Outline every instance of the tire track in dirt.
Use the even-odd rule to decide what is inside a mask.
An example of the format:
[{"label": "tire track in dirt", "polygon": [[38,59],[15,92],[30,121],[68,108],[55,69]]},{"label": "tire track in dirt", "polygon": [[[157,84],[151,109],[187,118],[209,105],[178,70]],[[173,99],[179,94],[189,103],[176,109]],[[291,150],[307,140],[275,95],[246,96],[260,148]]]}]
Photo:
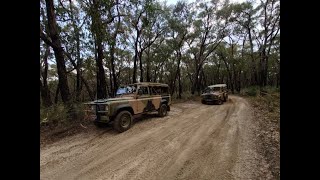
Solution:
[{"label": "tire track in dirt", "polygon": [[236,96],[230,96],[230,100],[222,105],[204,105],[199,102],[191,101],[173,105],[168,117],[160,118],[151,115],[136,121],[132,128],[125,132],[119,134],[109,127],[91,132],[77,135],[64,139],[41,149],[41,158],[40,165],[41,179],[162,179],[249,179],[254,176],[246,171],[254,171],[256,167],[250,163],[250,169],[242,167],[247,165],[248,155],[242,151],[250,150],[254,152],[248,140],[250,133],[246,123],[251,123],[249,105],[244,99]]}]

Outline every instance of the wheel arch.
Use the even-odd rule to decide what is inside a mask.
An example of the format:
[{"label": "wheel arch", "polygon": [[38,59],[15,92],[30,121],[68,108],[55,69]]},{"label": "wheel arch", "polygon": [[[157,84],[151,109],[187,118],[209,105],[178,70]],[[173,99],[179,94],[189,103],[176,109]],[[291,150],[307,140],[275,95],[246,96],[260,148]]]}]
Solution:
[{"label": "wheel arch", "polygon": [[133,109],[130,105],[124,104],[122,105],[120,105],[115,108],[115,111],[114,111],[112,116],[114,117],[122,111],[128,111],[132,114],[130,115],[134,115],[134,113]]}]

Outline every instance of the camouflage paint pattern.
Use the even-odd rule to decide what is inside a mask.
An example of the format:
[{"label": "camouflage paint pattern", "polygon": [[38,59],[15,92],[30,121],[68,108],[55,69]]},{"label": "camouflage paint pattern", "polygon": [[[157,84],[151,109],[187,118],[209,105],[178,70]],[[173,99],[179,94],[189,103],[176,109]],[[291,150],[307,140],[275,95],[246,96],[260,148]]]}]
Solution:
[{"label": "camouflage paint pattern", "polygon": [[[133,95],[117,98],[112,98],[100,100],[99,100],[86,104],[98,106],[99,104],[105,106],[105,109],[98,109],[101,111],[108,111],[106,112],[102,112],[97,116],[111,116],[115,115],[119,108],[124,108],[122,107],[129,108],[127,107],[132,108],[134,114],[139,114],[158,110],[160,107],[162,101],[166,101],[167,105],[171,105],[171,99],[170,95],[164,95],[156,94],[151,95],[149,94],[139,96],[136,94],[131,94]],[[166,87],[166,85],[156,83],[152,83],[152,85],[158,85],[162,87]],[[142,84],[138,84],[138,87],[142,85],[143,86],[148,86],[148,83],[140,83]]]}]

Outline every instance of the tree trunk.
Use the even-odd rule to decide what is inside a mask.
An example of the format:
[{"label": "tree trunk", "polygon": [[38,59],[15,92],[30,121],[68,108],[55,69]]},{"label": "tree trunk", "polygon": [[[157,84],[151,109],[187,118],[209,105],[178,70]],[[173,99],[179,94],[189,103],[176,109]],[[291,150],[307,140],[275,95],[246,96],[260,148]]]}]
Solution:
[{"label": "tree trunk", "polygon": [[226,67],[228,75],[228,85],[229,83],[231,88],[232,94],[234,94],[234,87],[232,79],[232,74],[228,65],[224,57],[223,56],[222,54],[221,57]]},{"label": "tree trunk", "polygon": [[59,83],[58,83],[55,94],[55,104],[57,104],[58,103],[60,90]]},{"label": "tree trunk", "polygon": [[47,86],[46,88],[42,83],[40,79],[40,91],[41,95],[42,103],[44,107],[49,107],[53,104],[52,103],[50,96],[50,92]]},{"label": "tree trunk", "polygon": [[76,78],[76,101],[79,102],[80,102],[80,97],[82,90],[81,78],[82,74],[81,69],[82,64],[82,60],[80,58],[80,38],[79,27],[78,27],[74,18],[73,11],[72,3],[71,0],[69,0],[70,8],[70,14],[72,22],[72,24],[74,31],[76,42],[76,56],[77,61],[76,72],[77,73]]},{"label": "tree trunk", "polygon": [[144,74],[142,60],[142,53],[144,52],[141,51],[138,53],[139,57],[140,71],[140,82],[143,82],[144,80],[143,76]]},{"label": "tree trunk", "polygon": [[277,63],[277,67],[276,80],[276,87],[278,88],[280,84],[280,62]]},{"label": "tree trunk", "polygon": [[[40,68],[42,78],[43,80],[43,84],[40,79],[40,90],[41,94],[42,102],[45,107],[48,107],[52,105],[51,96],[50,98],[50,93],[47,82],[48,64],[47,59],[50,52],[50,50],[49,46],[47,46],[43,60],[44,64],[44,68],[43,72]],[[40,67],[41,69],[41,65],[40,63]]]},{"label": "tree trunk", "polygon": [[206,87],[207,85],[207,79],[203,70],[203,68],[201,72],[202,76],[202,81],[201,86],[202,84],[201,89],[202,89]]},{"label": "tree trunk", "polygon": [[70,93],[69,89],[67,76],[63,50],[61,44],[60,38],[58,33],[58,29],[55,17],[54,6],[53,0],[46,0],[46,4],[48,21],[48,25],[49,35],[51,39],[53,44],[55,45],[53,49],[57,64],[57,68],[59,81],[59,86],[62,99],[65,104],[71,103],[70,102]]},{"label": "tree trunk", "polygon": [[150,56],[149,58],[150,52],[150,48],[148,48],[147,52],[146,65],[147,65],[146,70],[146,81],[149,82],[151,81],[150,74],[150,58],[149,60]]},{"label": "tree trunk", "polygon": [[232,80],[234,88],[236,90],[238,89],[237,80],[237,75],[235,66],[234,51],[234,45],[232,42],[231,47],[231,60],[233,75],[233,82]]},{"label": "tree trunk", "polygon": [[136,34],[135,45],[135,49],[134,62],[133,77],[133,83],[134,83],[138,82],[136,80],[137,67],[138,53],[138,41],[140,36],[140,32],[136,27]]},{"label": "tree trunk", "polygon": [[178,76],[179,79],[180,75],[180,67],[181,57],[181,53],[179,50],[178,54],[178,58],[177,56],[178,60],[177,67],[174,83],[174,87],[175,85],[175,83]]},{"label": "tree trunk", "polygon": [[98,40],[97,45],[98,49],[96,50],[98,51],[97,54],[98,54],[96,62],[97,70],[97,98],[99,99],[103,99],[107,97],[106,83],[105,72],[103,64],[103,51],[102,44],[101,40]]},{"label": "tree trunk", "polygon": [[[258,79],[257,74],[255,61],[253,47],[253,42],[252,38],[251,31],[250,27],[246,28],[248,29],[249,40],[250,44],[250,49],[251,53],[250,51],[251,63],[251,85],[257,85],[258,81]],[[251,19],[252,18],[249,18],[249,22]]]},{"label": "tree trunk", "polygon": [[99,99],[103,99],[107,97],[107,91],[106,86],[107,86],[103,61],[104,57],[103,52],[103,36],[104,34],[102,29],[103,27],[102,21],[99,9],[100,5],[100,1],[95,0],[91,1],[93,2],[91,9],[90,7],[91,20],[92,18],[91,30],[95,39],[95,43],[96,55],[95,54],[96,62],[96,71],[97,77],[96,75],[97,85],[97,98]]},{"label": "tree trunk", "polygon": [[194,95],[195,91],[198,90],[198,81],[199,77],[197,76],[199,76],[200,68],[199,66],[197,57],[195,57],[195,67],[196,67],[195,69],[195,73],[193,77],[193,81],[191,90],[191,94]]},{"label": "tree trunk", "polygon": [[217,69],[218,67],[216,75],[214,79],[215,79],[215,82],[213,83],[217,84],[217,82],[221,83],[220,80],[220,68],[221,64],[219,60],[218,65]]},{"label": "tree trunk", "polygon": [[90,88],[90,87],[87,82],[83,77],[84,76],[81,76],[81,80],[82,82],[85,86],[88,92],[89,96],[91,100],[94,100],[94,94]]},{"label": "tree trunk", "polygon": [[163,67],[161,65],[160,69],[159,78],[159,82],[162,83],[163,75]]},{"label": "tree trunk", "polygon": [[178,78],[179,90],[178,99],[181,99],[182,90],[181,79],[181,72],[180,67],[178,73]]},{"label": "tree trunk", "polygon": [[[110,58],[112,77],[109,77],[113,79],[112,89],[111,93],[114,97],[116,94],[116,90],[118,89],[117,84],[117,80],[115,70],[114,63],[115,59],[114,54],[114,49],[115,49],[113,45],[111,46],[110,47],[110,52],[111,60]],[[115,39],[114,40],[115,42]]]},{"label": "tree trunk", "polygon": [[237,72],[239,72],[237,80],[236,84],[237,82],[237,89],[236,89],[238,93],[240,93],[241,87],[241,69]]},{"label": "tree trunk", "polygon": [[157,82],[157,68],[155,68],[154,73],[153,82]]},{"label": "tree trunk", "polygon": [[197,88],[198,80],[198,71],[197,70],[195,75],[194,76],[193,85],[192,86],[191,93],[193,96]]},{"label": "tree trunk", "polygon": [[[116,96],[116,92],[118,88],[116,73],[114,64],[115,58],[115,50],[117,39],[118,31],[120,27],[120,23],[121,21],[120,16],[119,16],[118,16],[118,20],[117,24],[116,29],[112,37],[110,47],[110,53],[111,59],[110,57],[111,70],[112,74],[113,84],[109,84],[113,87],[111,93],[114,98]],[[118,15],[119,15],[119,8],[117,5],[117,11]],[[120,74],[120,69],[119,72]]]},{"label": "tree trunk", "polygon": [[108,68],[109,66],[109,79],[110,89],[108,89],[108,92],[109,96],[113,96],[113,93],[111,92],[115,91],[113,89],[113,82],[112,73],[110,69],[111,69],[109,64]]}]

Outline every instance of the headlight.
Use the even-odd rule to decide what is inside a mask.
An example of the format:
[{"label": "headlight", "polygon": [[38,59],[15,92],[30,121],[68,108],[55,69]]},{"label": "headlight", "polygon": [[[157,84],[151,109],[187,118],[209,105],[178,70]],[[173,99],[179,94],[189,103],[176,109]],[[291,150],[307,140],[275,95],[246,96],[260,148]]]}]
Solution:
[{"label": "headlight", "polygon": [[95,111],[102,112],[104,111],[109,112],[109,106],[106,104],[96,104],[91,106],[91,110],[95,112]]}]

